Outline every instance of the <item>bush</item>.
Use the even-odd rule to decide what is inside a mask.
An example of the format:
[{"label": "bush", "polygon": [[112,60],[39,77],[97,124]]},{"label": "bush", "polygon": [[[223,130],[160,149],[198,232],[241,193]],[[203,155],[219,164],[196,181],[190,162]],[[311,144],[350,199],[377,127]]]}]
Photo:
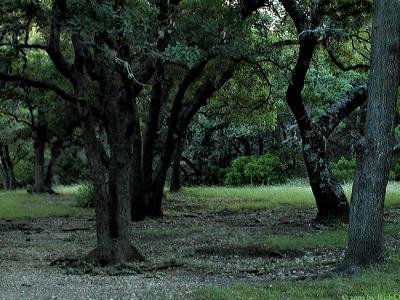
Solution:
[{"label": "bush", "polygon": [[330,163],[330,168],[332,172],[332,173],[337,179],[340,183],[345,183],[353,180],[355,175],[356,163],[355,159],[347,160],[346,158],[342,157],[335,163]]},{"label": "bush", "polygon": [[269,185],[283,183],[287,181],[287,178],[284,171],[284,167],[282,161],[277,156],[267,153],[260,157],[239,157],[233,161],[232,168],[227,174],[225,180],[225,185],[261,184],[265,184]]},{"label": "bush", "polygon": [[232,168],[226,173],[224,184],[225,182],[225,185],[231,185],[235,186],[242,185],[246,184],[246,178],[244,174],[245,168],[247,164],[251,162],[254,158],[255,157],[243,156],[242,156],[235,159],[232,164]]},{"label": "bush", "polygon": [[91,207],[91,208],[95,206],[96,198],[96,196],[93,184],[89,182],[87,182],[83,184],[78,188],[78,193],[76,197],[76,201],[78,206],[80,207],[87,208]]},{"label": "bush", "polygon": [[65,149],[62,153],[59,159],[55,169],[55,181],[59,184],[66,185],[77,184],[83,181],[89,180],[89,171],[88,164],[86,160],[86,157],[80,147],[76,146],[72,146]]},{"label": "bush", "polygon": [[[342,157],[340,160],[335,163],[330,163],[330,167],[333,174],[338,180],[339,182],[344,183],[351,181],[354,179],[356,167],[356,163],[355,159],[349,160]],[[389,180],[400,181],[400,161],[396,161],[391,165],[389,176]]]},{"label": "bush", "polygon": [[389,180],[398,181],[400,181],[400,161],[395,161],[397,162],[393,162],[391,167],[390,170],[389,176]]},{"label": "bush", "polygon": [[23,159],[16,163],[14,167],[14,173],[18,183],[19,183],[19,186],[23,186],[32,185],[34,182],[33,176],[34,172],[33,158],[30,162],[28,159]]}]

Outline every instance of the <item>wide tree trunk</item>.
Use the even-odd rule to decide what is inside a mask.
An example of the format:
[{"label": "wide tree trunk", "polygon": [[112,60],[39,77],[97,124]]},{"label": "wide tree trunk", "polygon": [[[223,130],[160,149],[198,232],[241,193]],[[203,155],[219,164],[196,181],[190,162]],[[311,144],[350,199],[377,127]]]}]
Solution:
[{"label": "wide tree trunk", "polygon": [[374,1],[372,17],[372,42],[371,67],[366,119],[364,135],[358,146],[358,152],[356,178],[353,187],[350,215],[349,234],[347,254],[347,264],[352,265],[368,265],[381,262],[384,258],[383,227],[383,213],[385,193],[388,180],[390,163],[394,141],[394,130],[397,94],[400,81],[400,1],[395,0]]},{"label": "wide tree trunk", "polygon": [[[94,123],[89,116],[85,116],[83,123],[85,146],[90,165],[91,175],[94,184],[96,195],[96,215],[97,247],[88,255],[87,259],[103,265],[116,264],[138,260],[144,260],[144,258],[135,247],[131,243],[130,225],[131,217],[131,182],[130,178],[131,170],[131,148],[132,144],[131,131],[129,120],[130,116],[130,111],[120,112],[117,103],[111,104],[108,107],[107,123],[109,124],[106,131],[109,145],[109,158],[105,158],[105,152],[101,143],[97,137]],[[118,97],[110,97],[110,99],[115,99]]]},{"label": "wide tree trunk", "polygon": [[0,155],[1,163],[3,171],[3,175],[4,189],[11,190],[15,190],[16,188],[16,180],[15,178],[13,164],[10,156],[9,151],[8,145],[4,144],[0,144]]}]

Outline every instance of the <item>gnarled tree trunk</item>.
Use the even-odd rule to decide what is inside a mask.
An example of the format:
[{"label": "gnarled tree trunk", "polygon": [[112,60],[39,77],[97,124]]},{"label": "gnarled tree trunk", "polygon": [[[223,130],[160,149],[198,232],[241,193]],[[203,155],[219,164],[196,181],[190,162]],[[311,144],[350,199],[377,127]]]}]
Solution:
[{"label": "gnarled tree trunk", "polygon": [[132,155],[131,151],[132,143],[132,133],[130,119],[132,110],[128,110],[129,104],[121,105],[121,96],[114,95],[110,88],[108,100],[106,121],[108,125],[106,131],[109,148],[109,156],[105,152],[103,146],[96,136],[96,126],[87,109],[80,108],[83,121],[83,127],[86,153],[90,164],[91,176],[94,184],[96,195],[96,215],[97,247],[88,255],[87,259],[103,265],[123,263],[138,260],[144,260],[144,258],[132,244],[130,239],[131,205],[131,165]]},{"label": "gnarled tree trunk", "polygon": [[314,128],[311,128],[307,130],[301,130],[302,141],[303,147],[302,146],[304,160],[306,167],[310,185],[314,195],[318,210],[318,212],[315,220],[318,222],[327,223],[333,222],[338,219],[347,220],[349,208],[346,197],[341,186],[333,175],[329,169],[325,148],[325,142],[324,138],[318,130]]},{"label": "gnarled tree trunk", "polygon": [[[281,2],[292,19],[295,25],[299,38],[299,49],[296,64],[292,71],[292,76],[286,92],[286,101],[292,112],[296,120],[302,138],[303,148],[303,155],[307,170],[311,187],[317,204],[318,210],[317,221],[328,222],[336,220],[347,220],[349,208],[346,197],[341,186],[330,172],[326,156],[325,143],[336,126],[352,111],[365,101],[365,97],[360,96],[359,89],[354,89],[351,94],[338,101],[326,109],[325,113],[316,121],[312,120],[305,108],[302,96],[302,92],[304,88],[306,75],[309,69],[315,49],[318,44],[318,29],[324,15],[324,11],[327,1],[317,1],[312,4],[311,14],[310,18],[304,13],[300,5],[294,0],[281,0]],[[365,88],[360,88],[362,93]]]}]

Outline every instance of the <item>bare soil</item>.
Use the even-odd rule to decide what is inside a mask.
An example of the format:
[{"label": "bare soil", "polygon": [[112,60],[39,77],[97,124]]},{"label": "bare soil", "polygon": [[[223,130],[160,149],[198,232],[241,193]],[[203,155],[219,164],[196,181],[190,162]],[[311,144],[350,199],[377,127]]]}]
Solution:
[{"label": "bare soil", "polygon": [[[202,288],[230,286],[242,283],[267,284],[276,280],[302,280],[316,276],[321,276],[332,270],[344,254],[342,249],[307,249],[297,250],[268,248],[262,241],[263,237],[272,234],[297,235],[325,230],[321,225],[313,225],[311,221],[316,212],[311,209],[280,208],[259,212],[232,212],[224,211],[212,214],[203,211],[192,213],[175,211],[177,215],[157,220],[147,220],[132,225],[132,242],[147,258],[147,262],[137,266],[137,270],[120,268],[111,272],[100,270],[86,274],[84,269],[67,267],[62,263],[51,265],[56,260],[66,258],[80,258],[94,248],[96,239],[93,216],[89,215],[84,217],[58,217],[0,221],[0,299],[189,299],[194,291]],[[399,210],[394,209],[386,215],[389,220],[398,220]]]}]

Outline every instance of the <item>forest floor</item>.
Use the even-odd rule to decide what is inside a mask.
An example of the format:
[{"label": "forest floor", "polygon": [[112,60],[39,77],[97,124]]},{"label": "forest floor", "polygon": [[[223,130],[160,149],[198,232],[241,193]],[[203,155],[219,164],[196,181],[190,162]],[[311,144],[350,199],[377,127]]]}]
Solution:
[{"label": "forest floor", "polygon": [[[77,210],[73,206],[73,195],[46,196],[46,200],[24,200],[18,207],[36,212],[34,217],[0,215],[0,299],[353,299],[400,299],[400,208],[393,204],[385,210],[385,232],[387,252],[387,262],[382,266],[343,275],[335,271],[343,258],[346,245],[346,225],[325,226],[312,223],[316,212],[311,205],[289,205],[282,203],[259,205],[263,200],[253,196],[246,202],[250,207],[242,208],[236,204],[243,201],[243,195],[236,198],[227,192],[218,195],[200,188],[169,195],[164,208],[167,215],[162,219],[143,221],[132,225],[132,242],[147,257],[147,262],[132,266],[124,266],[105,270],[85,265],[66,266],[62,263],[51,265],[55,260],[81,258],[95,247],[95,226],[92,210]],[[40,216],[38,207],[46,202],[48,210],[50,201],[57,204],[58,209],[52,210],[53,216]],[[0,208],[11,195],[3,192],[0,196]],[[282,187],[282,194],[292,187]],[[227,201],[232,205],[227,209]],[[371,298],[353,298],[357,296]],[[305,195],[308,189],[304,187]],[[60,215],[64,209],[64,216]]]}]

